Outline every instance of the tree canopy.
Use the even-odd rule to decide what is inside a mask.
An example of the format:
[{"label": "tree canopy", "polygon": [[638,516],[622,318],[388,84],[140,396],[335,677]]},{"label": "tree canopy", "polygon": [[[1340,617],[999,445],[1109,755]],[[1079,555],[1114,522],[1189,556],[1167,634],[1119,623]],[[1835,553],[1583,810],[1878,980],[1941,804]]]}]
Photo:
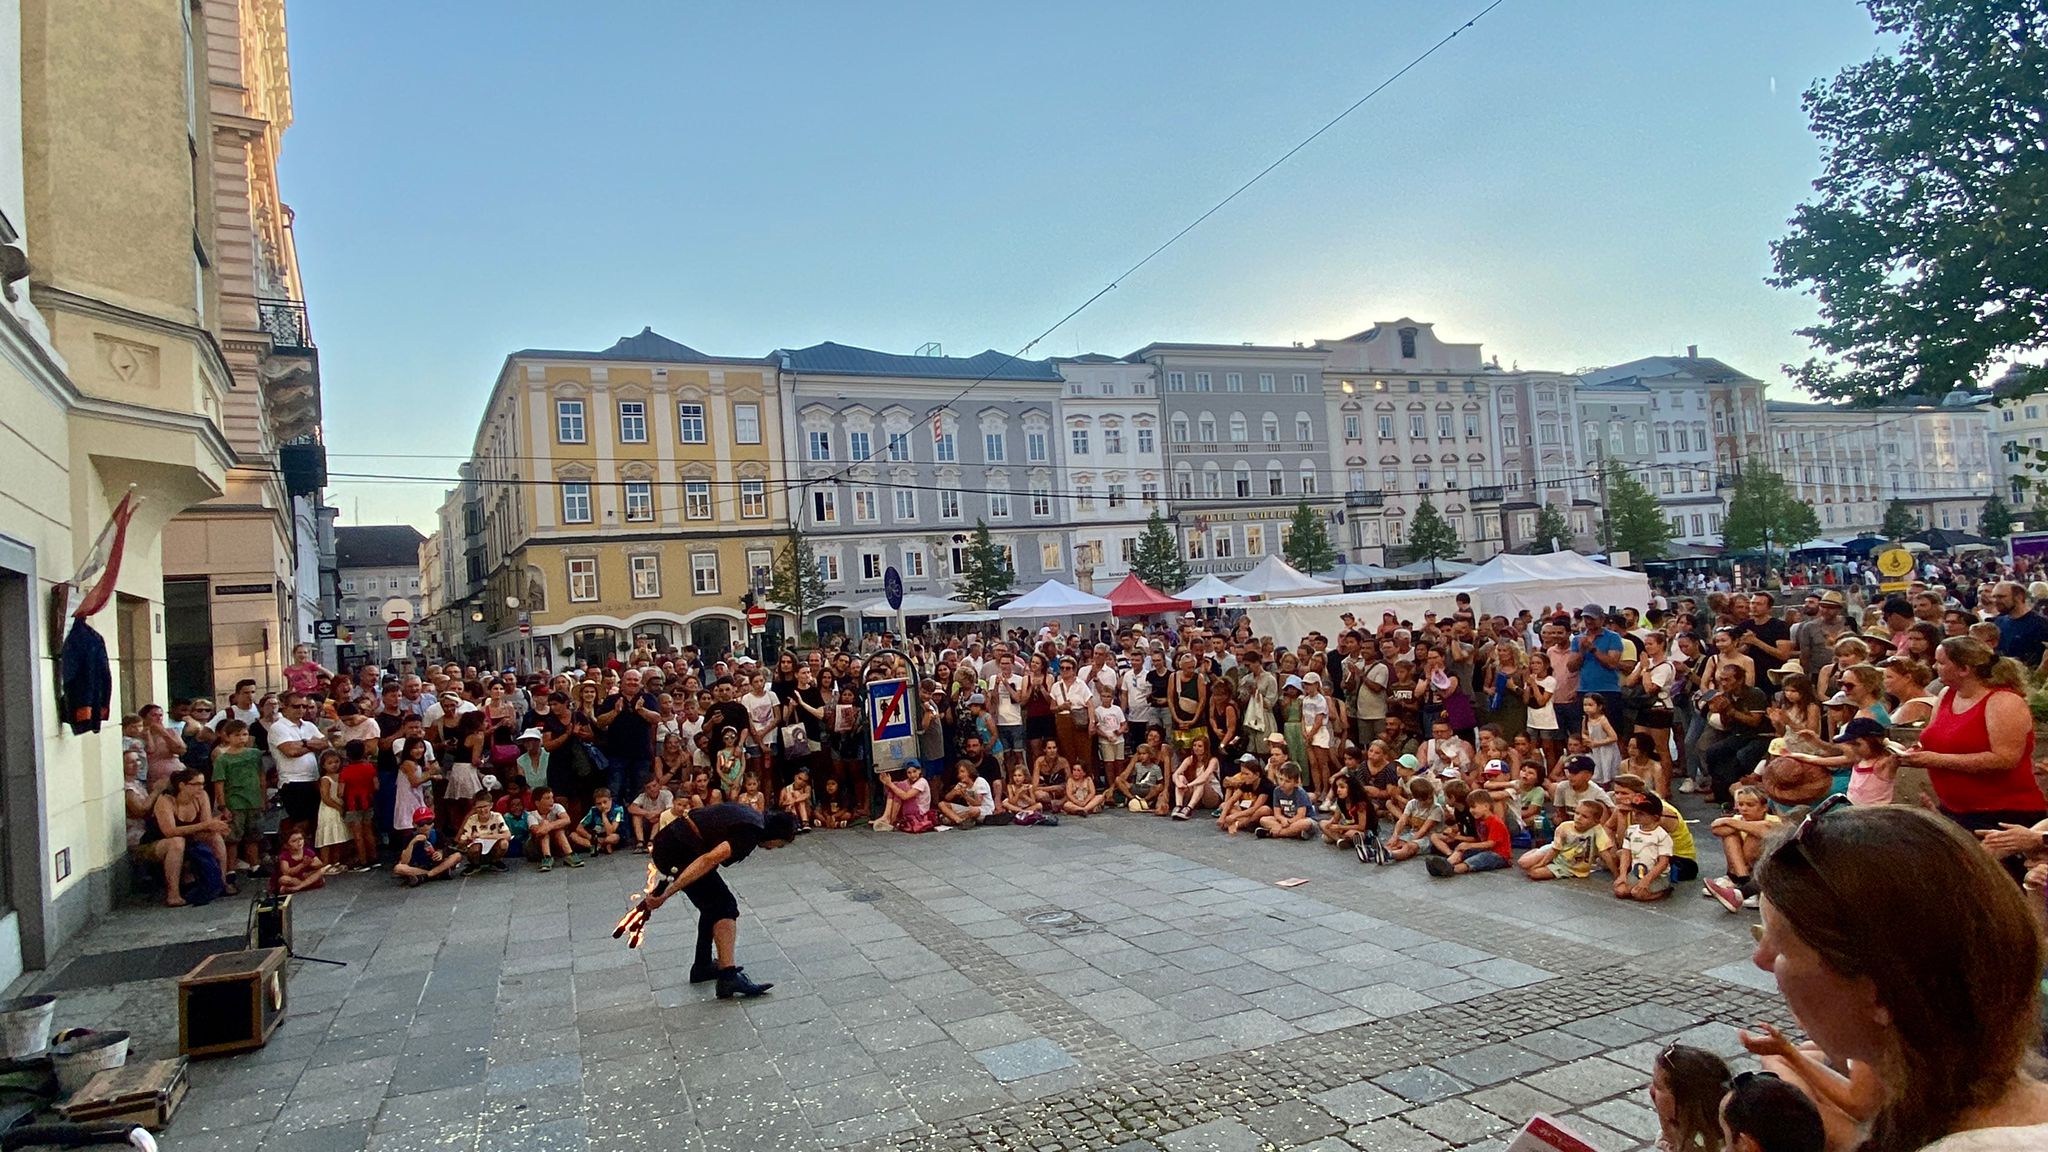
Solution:
[{"label": "tree canopy", "polygon": [[1730,552],[1762,548],[1768,558],[1774,548],[1791,550],[1820,535],[1820,525],[1812,507],[1798,497],[1786,484],[1781,475],[1766,468],[1752,467],[1737,477],[1723,525],[1723,544]]},{"label": "tree canopy", "polygon": [[1880,528],[1880,533],[1892,541],[1902,540],[1920,529],[1918,516],[1901,500],[1895,498],[1888,503]]},{"label": "tree canopy", "polygon": [[1562,551],[1571,547],[1574,538],[1567,516],[1557,505],[1545,502],[1538,511],[1535,526],[1534,543],[1541,551],[1550,552]]},{"label": "tree canopy", "polygon": [[1130,570],[1153,589],[1172,595],[1189,584],[1188,570],[1174,532],[1155,505],[1135,546]]},{"label": "tree canopy", "polygon": [[1627,550],[1635,562],[1658,559],[1667,554],[1669,544],[1676,534],[1674,528],[1652,493],[1619,463],[1610,461],[1606,468],[1606,542],[1609,550]]},{"label": "tree canopy", "polygon": [[1304,499],[1298,506],[1289,524],[1282,557],[1291,565],[1304,573],[1315,574],[1331,570],[1341,558],[1330,538],[1323,516]]},{"label": "tree canopy", "polygon": [[805,630],[809,616],[827,597],[827,588],[808,540],[800,530],[791,527],[775,556],[771,571],[768,597],[778,605],[796,616],[798,634]]},{"label": "tree canopy", "polygon": [[1456,558],[1462,550],[1462,545],[1454,527],[1443,518],[1426,494],[1421,500],[1408,526],[1408,545],[1415,560],[1444,560]]},{"label": "tree canopy", "polygon": [[997,598],[1007,594],[1015,584],[1015,573],[1009,560],[1001,548],[995,544],[985,521],[978,518],[975,529],[965,550],[963,569],[957,574],[956,587],[960,598],[984,610]]},{"label": "tree canopy", "polygon": [[2013,511],[2002,496],[1994,494],[1985,501],[1980,514],[1980,530],[1982,535],[1990,539],[2001,540],[2011,534],[2014,520]]}]

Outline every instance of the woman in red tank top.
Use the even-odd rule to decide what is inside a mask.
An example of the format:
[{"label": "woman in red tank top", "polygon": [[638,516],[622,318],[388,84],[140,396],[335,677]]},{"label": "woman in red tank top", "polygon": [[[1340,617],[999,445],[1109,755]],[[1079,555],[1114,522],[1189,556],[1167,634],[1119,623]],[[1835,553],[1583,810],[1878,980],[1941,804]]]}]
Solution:
[{"label": "woman in red tank top", "polygon": [[1971,831],[1993,830],[2006,823],[2030,825],[2048,816],[2048,805],[2033,773],[2034,732],[2032,715],[2019,686],[2023,683],[2016,663],[2002,660],[1985,644],[1967,637],[1951,637],[1936,647],[1936,668],[1945,688],[1918,745],[1899,757],[1903,764],[1925,768],[1943,813]]}]

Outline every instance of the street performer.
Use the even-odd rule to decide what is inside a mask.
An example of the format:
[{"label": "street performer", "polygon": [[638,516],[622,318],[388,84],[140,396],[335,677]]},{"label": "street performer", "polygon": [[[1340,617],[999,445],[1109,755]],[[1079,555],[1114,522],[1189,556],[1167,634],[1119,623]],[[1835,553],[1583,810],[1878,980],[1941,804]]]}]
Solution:
[{"label": "street performer", "polygon": [[745,804],[723,802],[680,815],[657,833],[652,841],[649,886],[639,903],[615,928],[614,938],[631,932],[630,944],[637,947],[648,916],[678,892],[687,895],[700,914],[696,952],[690,976],[692,984],[716,979],[718,999],[758,997],[773,985],[751,981],[734,961],[738,904],[717,870],[744,861],[756,847],[772,850],[790,844],[798,831],[793,815],[780,811],[764,814]]}]

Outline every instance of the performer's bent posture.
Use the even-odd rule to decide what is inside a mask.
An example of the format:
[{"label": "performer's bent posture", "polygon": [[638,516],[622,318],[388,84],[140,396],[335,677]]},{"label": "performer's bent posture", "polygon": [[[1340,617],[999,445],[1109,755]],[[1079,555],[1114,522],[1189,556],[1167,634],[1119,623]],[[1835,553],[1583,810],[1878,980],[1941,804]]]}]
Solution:
[{"label": "performer's bent posture", "polygon": [[637,908],[621,923],[615,936],[631,930],[636,947],[647,915],[679,891],[687,895],[700,914],[697,945],[690,977],[692,983],[717,980],[717,998],[754,997],[766,993],[772,985],[753,982],[734,961],[738,903],[716,870],[744,861],[756,847],[772,850],[790,844],[797,832],[795,819],[785,811],[764,814],[745,804],[722,802],[677,817],[657,833],[652,841],[649,889]]}]

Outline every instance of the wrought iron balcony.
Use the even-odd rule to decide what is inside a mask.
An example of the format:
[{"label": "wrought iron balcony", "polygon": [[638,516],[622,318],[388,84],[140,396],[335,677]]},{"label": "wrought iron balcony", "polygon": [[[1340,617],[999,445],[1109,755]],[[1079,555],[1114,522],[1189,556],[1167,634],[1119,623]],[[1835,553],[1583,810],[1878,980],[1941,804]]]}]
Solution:
[{"label": "wrought iron balcony", "polygon": [[275,350],[281,353],[310,353],[316,348],[311,336],[306,306],[303,301],[278,298],[258,298],[259,324],[271,339]]},{"label": "wrought iron balcony", "polygon": [[1476,502],[1500,502],[1504,497],[1504,489],[1500,486],[1472,487],[1468,492],[1469,498]]},{"label": "wrought iron balcony", "polygon": [[1347,507],[1380,507],[1384,505],[1384,491],[1350,491],[1345,494],[1345,503]]}]

